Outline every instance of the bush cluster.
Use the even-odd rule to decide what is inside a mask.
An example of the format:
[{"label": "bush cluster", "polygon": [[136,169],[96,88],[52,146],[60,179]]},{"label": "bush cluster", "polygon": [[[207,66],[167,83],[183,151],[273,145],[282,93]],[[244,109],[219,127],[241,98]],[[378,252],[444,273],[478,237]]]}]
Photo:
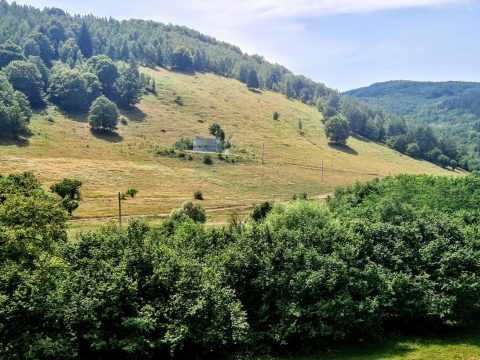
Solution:
[{"label": "bush cluster", "polygon": [[339,340],[359,340],[394,330],[410,331],[414,328],[429,330],[451,324],[462,326],[478,323],[480,311],[480,214],[478,210],[480,178],[471,176],[460,179],[404,176],[362,184],[339,190],[328,203],[297,201],[290,205],[261,206],[257,212],[263,220],[222,228],[204,227],[205,212],[200,205],[188,202],[160,226],[152,227],[133,221],[126,230],[111,226],[66,241],[65,216],[58,203],[43,193],[37,180],[31,176],[0,178],[0,358],[112,358],[129,359],[163,357],[190,358],[224,358],[265,349],[300,349],[313,343],[334,344]]}]

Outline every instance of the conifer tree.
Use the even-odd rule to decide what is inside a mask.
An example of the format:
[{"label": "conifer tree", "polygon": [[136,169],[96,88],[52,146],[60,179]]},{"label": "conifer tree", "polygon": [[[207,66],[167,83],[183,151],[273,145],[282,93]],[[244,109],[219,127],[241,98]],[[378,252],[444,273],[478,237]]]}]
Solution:
[{"label": "conifer tree", "polygon": [[86,24],[82,22],[82,24],[79,35],[78,36],[77,43],[82,53],[85,58],[90,58],[93,54],[93,45],[90,33],[88,28]]},{"label": "conifer tree", "polygon": [[247,85],[249,88],[256,89],[260,86],[258,78],[257,73],[253,68],[252,71],[251,69],[248,75],[247,84]]}]

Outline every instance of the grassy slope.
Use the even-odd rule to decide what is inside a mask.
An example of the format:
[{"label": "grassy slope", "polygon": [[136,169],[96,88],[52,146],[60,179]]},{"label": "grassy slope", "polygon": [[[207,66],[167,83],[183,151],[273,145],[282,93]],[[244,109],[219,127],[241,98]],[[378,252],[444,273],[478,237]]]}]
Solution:
[{"label": "grassy slope", "polygon": [[[157,80],[158,97],[147,95],[136,110],[123,114],[130,119],[127,126],[119,125],[119,137],[104,139],[92,135],[86,122],[86,116],[66,116],[49,109],[49,115],[38,114],[33,118],[31,126],[33,134],[27,144],[4,143],[0,148],[0,173],[28,170],[33,171],[47,185],[64,177],[77,177],[83,180],[83,200],[76,217],[112,216],[116,215],[116,193],[134,187],[140,190],[138,198],[126,201],[123,207],[126,214],[151,214],[167,213],[191,197],[195,190],[203,190],[205,198],[204,205],[209,208],[257,203],[262,200],[287,200],[295,193],[306,192],[312,195],[327,193],[340,185],[401,172],[438,174],[447,172],[429,163],[410,159],[380,145],[357,139],[349,139],[350,149],[336,149],[329,146],[324,135],[320,114],[313,108],[271,92],[254,93],[238,82],[209,74],[186,75],[166,71],[143,69]],[[214,122],[220,123],[232,144],[246,148],[243,161],[233,165],[218,161],[212,166],[203,165],[200,157],[191,162],[154,156],[155,148],[168,147],[182,137],[208,136],[208,126]],[[320,166],[323,159],[326,170],[324,183],[320,182]],[[260,163],[262,143],[265,143],[265,166]],[[276,110],[282,115],[279,122],[272,120],[272,113]],[[298,133],[298,120],[303,121],[304,137]],[[179,107],[174,100],[179,94],[185,104]],[[48,121],[48,116],[53,117],[54,122]]]}]

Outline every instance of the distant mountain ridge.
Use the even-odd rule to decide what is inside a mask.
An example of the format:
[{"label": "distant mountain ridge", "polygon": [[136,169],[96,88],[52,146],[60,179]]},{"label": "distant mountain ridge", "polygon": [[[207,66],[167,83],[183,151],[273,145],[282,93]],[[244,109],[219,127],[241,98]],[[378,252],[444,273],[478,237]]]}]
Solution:
[{"label": "distant mountain ridge", "polygon": [[[480,117],[480,109],[475,104],[477,96],[480,96],[480,83],[474,82],[449,81],[447,82],[427,82],[404,80],[395,80],[375,84],[365,87],[351,90],[344,93],[346,95],[356,97],[382,107],[386,110],[401,116],[411,117],[411,120],[418,120],[419,111],[426,110],[434,106],[441,110],[455,110],[462,109],[475,115]],[[434,119],[426,119],[421,123],[435,123]]]},{"label": "distant mountain ridge", "polygon": [[427,82],[398,80],[379,83],[366,87],[347,91],[344,95],[355,97],[381,107],[385,110],[404,117],[411,123],[415,125],[431,125],[439,134],[453,136],[457,142],[477,156],[480,154],[480,83],[455,81],[441,82]]}]

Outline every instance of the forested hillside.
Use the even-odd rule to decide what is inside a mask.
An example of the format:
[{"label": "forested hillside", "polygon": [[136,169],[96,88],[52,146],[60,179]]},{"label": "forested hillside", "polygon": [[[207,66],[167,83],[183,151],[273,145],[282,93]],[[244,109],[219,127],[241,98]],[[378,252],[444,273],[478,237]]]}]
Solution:
[{"label": "forested hillside", "polygon": [[397,115],[405,117],[411,124],[418,126],[431,126],[439,136],[448,137],[453,140],[458,152],[462,154],[460,162],[462,166],[467,165],[470,170],[476,170],[480,169],[480,164],[477,158],[480,150],[480,84],[469,82],[441,82],[392,81],[383,83],[377,83],[365,88],[356,89],[346,92],[347,95],[353,96],[369,102]]},{"label": "forested hillside", "polygon": [[[50,102],[67,111],[87,111],[97,96],[104,95],[121,107],[129,108],[135,105],[143,92],[155,91],[149,79],[139,77],[137,66],[160,67],[183,72],[209,72],[225,77],[237,79],[252,89],[260,88],[281,93],[291,99],[296,99],[315,108],[323,113],[322,121],[334,123],[327,129],[335,129],[339,123],[344,135],[339,138],[335,137],[333,142],[341,144],[350,131],[354,134],[378,142],[384,143],[408,155],[435,162],[445,167],[473,168],[465,153],[453,145],[447,136],[436,136],[428,127],[417,131],[404,122],[402,118],[391,114],[381,109],[350,97],[343,96],[336,91],[300,75],[295,75],[283,66],[270,63],[260,56],[245,54],[238,48],[184,27],[163,24],[151,21],[137,20],[120,21],[89,16],[72,16],[59,9],[53,8],[41,10],[30,7],[10,4],[3,0],[0,4],[0,66],[15,90],[27,95],[33,108]],[[16,136],[28,123],[30,114],[19,111],[10,111],[0,125],[3,136],[10,134]],[[16,108],[24,108],[25,101],[17,99]],[[12,107],[11,103],[5,102],[2,107]],[[76,104],[69,103],[73,99],[79,100]],[[61,91],[67,83],[67,91]],[[109,129],[101,125],[98,129]],[[438,156],[437,148],[443,156]],[[24,126],[12,126],[19,123]]]}]

